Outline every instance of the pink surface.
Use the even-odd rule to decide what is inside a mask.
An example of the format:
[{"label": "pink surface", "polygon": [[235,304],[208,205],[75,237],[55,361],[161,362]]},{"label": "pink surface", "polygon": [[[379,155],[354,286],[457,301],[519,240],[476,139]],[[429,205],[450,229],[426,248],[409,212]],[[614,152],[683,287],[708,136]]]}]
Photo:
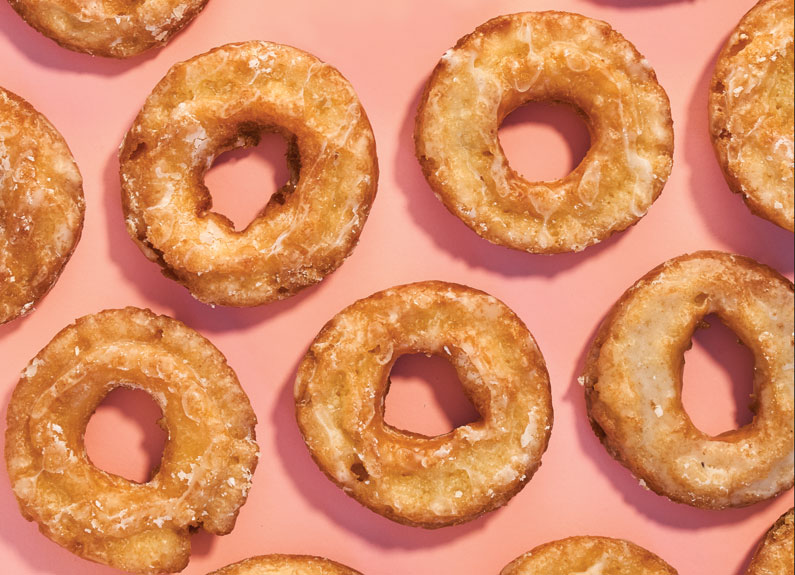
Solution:
[{"label": "pink surface", "polygon": [[[26,26],[5,2],[0,2],[0,84],[26,98],[52,121],[69,142],[85,179],[87,215],[82,241],[58,284],[32,315],[0,328],[0,399],[4,409],[21,369],[61,329],[80,315],[134,304],[176,317],[205,335],[225,353],[251,399],[259,419],[257,431],[262,457],[250,496],[232,535],[220,538],[198,533],[188,574],[197,575],[252,555],[280,552],[326,555],[370,575],[497,574],[511,559],[541,543],[580,533],[627,538],[659,554],[685,575],[708,573],[741,575],[760,536],[793,502],[792,492],[746,509],[715,512],[688,508],[643,490],[626,470],[608,456],[589,428],[578,376],[594,330],[613,302],[640,276],[669,257],[705,248],[743,253],[793,276],[793,235],[751,215],[738,197],[729,193],[713,156],[706,128],[707,87],[717,52],[752,0],[401,0],[397,2],[297,0],[211,0],[205,11],[167,47],[126,62],[97,59],[66,51]],[[161,276],[129,240],[121,216],[116,148],[149,92],[172,64],[227,42],[262,38],[303,48],[337,67],[355,86],[374,126],[381,169],[378,197],[357,249],[344,266],[320,285],[282,303],[255,309],[212,309],[194,301],[184,289]],[[539,473],[505,508],[465,525],[431,532],[397,525],[359,506],[328,481],[311,461],[293,420],[292,386],[297,364],[320,327],[347,304],[388,286],[425,279],[442,279],[471,285],[499,297],[520,315],[537,338],[550,370],[555,412],[551,442]],[[443,52],[479,24],[498,14],[555,8],[607,20],[649,59],[671,99],[676,135],[675,168],[662,196],[638,226],[580,254],[538,257],[496,247],[476,237],[431,195],[413,155],[413,121],[421,86]],[[720,432],[748,421],[751,361],[725,329],[700,332],[687,358],[685,402],[695,421],[707,432]],[[104,468],[141,480],[158,456],[163,438],[152,423],[160,414],[144,395],[117,391],[89,424],[88,450]],[[442,432],[475,417],[445,363],[420,356],[400,360],[386,410],[389,421],[419,431]],[[501,134],[513,164],[528,176],[552,178],[565,174],[587,150],[587,131],[565,110],[536,105],[510,116]],[[115,571],[79,559],[50,542],[20,516],[5,473],[0,473],[0,572],[18,574],[101,575]],[[270,141],[259,150],[227,155],[207,178],[220,210],[243,226],[285,175],[279,142]]]}]

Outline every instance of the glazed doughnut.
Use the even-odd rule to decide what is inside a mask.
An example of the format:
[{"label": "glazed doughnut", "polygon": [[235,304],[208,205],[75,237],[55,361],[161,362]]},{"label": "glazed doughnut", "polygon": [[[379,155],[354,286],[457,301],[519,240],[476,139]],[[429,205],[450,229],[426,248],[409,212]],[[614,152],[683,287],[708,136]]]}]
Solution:
[{"label": "glazed doughnut", "polygon": [[[466,36],[442,57],[426,87],[416,119],[416,153],[430,186],[447,208],[480,236],[494,243],[534,253],[578,252],[639,221],[660,193],[672,167],[673,135],[669,102],[651,67],[630,42],[605,23],[572,13],[542,12],[496,17]],[[498,138],[498,129],[505,117],[518,107],[532,101],[562,102],[574,107],[584,117],[591,135],[591,148],[579,166],[565,178],[552,182],[529,182],[510,167]]]},{"label": "glazed doughnut", "polygon": [[[315,461],[333,482],[369,509],[401,524],[433,528],[466,522],[507,503],[535,473],[547,445],[553,418],[548,375],[541,352],[524,324],[510,309],[493,297],[468,287],[440,282],[424,282],[389,289],[352,304],[324,326],[299,367],[295,389],[296,410],[299,427]],[[453,364],[465,392],[483,418],[478,422],[457,428],[446,434],[431,438],[395,428],[384,422],[384,400],[388,391],[390,370],[399,356],[417,353],[436,354]]]},{"label": "glazed doughnut", "polygon": [[271,555],[251,558],[215,571],[207,575],[293,575],[297,574],[304,575],[362,575],[356,571],[327,559],[305,556]]},{"label": "glazed doughnut", "polygon": [[793,508],[780,517],[767,533],[752,559],[746,575],[793,575],[795,571],[795,528],[793,524]]},{"label": "glazed doughnut", "polygon": [[[179,572],[186,566],[190,553],[190,533],[200,527],[217,535],[231,532],[239,509],[246,500],[258,455],[254,435],[255,416],[246,396],[222,354],[203,337],[180,322],[139,309],[129,308],[83,317],[59,333],[26,367],[8,406],[5,457],[11,483],[25,519],[37,521],[42,534],[81,557],[122,570],[143,573]],[[88,420],[106,395],[118,386],[144,390],[154,398],[164,414],[162,423],[168,434],[162,461],[151,479],[142,485],[95,468],[86,454],[84,435]]]},{"label": "glazed doughnut", "polygon": [[71,256],[81,236],[85,209],[81,175],[64,139],[52,125],[25,100],[0,87],[0,325],[31,311],[36,303],[53,287]]},{"label": "glazed doughnut", "polygon": [[[748,258],[717,252],[701,252],[674,258],[648,273],[621,297],[603,323],[590,350],[581,382],[586,387],[586,399],[592,427],[612,456],[629,468],[644,486],[672,500],[698,507],[715,509],[744,506],[773,497],[793,485],[793,284],[775,271]],[[751,351],[755,359],[753,404],[754,420],[744,427],[712,437],[696,429],[683,407],[681,393],[685,351],[690,347],[693,334],[707,314],[716,314]]]},{"label": "glazed doughnut", "polygon": [[[148,258],[162,265],[164,274],[184,284],[197,299],[210,304],[253,306],[288,297],[333,272],[354,249],[375,196],[378,174],[374,138],[367,116],[350,84],[334,68],[295,48],[263,42],[227,45],[173,67],[155,89],[127,135],[121,149],[122,196],[128,231]],[[264,131],[276,131],[287,138],[291,180],[273,196],[255,220],[240,233],[227,218],[211,211],[212,200],[202,178],[218,155],[233,148],[255,146]]]},{"label": "glazed doughnut", "polygon": [[656,555],[628,541],[603,537],[586,537],[575,537],[543,544],[515,560],[503,569],[501,575],[677,575],[677,571]]},{"label": "glazed doughnut", "polygon": [[99,56],[122,58],[130,57],[167,42],[193,19],[205,6],[208,0],[94,0],[90,2],[83,0],[8,0],[11,5],[29,25],[67,49]]},{"label": "glazed doughnut", "polygon": [[709,99],[710,135],[721,167],[731,190],[742,195],[752,212],[790,231],[795,231],[793,189],[795,183],[793,122],[794,67],[795,15],[792,0],[761,0],[743,18],[722,49],[711,83]]}]

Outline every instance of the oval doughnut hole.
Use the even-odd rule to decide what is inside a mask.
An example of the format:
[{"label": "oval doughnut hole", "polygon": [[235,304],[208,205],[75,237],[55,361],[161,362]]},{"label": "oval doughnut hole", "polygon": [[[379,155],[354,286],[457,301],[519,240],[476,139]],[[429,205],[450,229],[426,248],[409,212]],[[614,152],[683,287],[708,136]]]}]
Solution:
[{"label": "oval doughnut hole", "polygon": [[411,354],[400,357],[395,363],[390,374],[390,388],[385,400],[385,422],[394,427],[431,437],[443,435],[458,427],[481,420],[481,416],[463,392],[460,382],[453,366],[446,359],[433,355],[429,357],[423,354]]},{"label": "oval doughnut hole", "polygon": [[686,353],[683,379],[682,400],[685,410],[697,428],[711,436],[717,436],[724,432],[740,428],[752,422],[754,415],[750,408],[752,402],[754,358],[750,350],[739,342],[738,336],[720,320],[717,315],[712,314],[705,317],[700,327],[693,336],[693,347]]},{"label": "oval doughnut hole", "polygon": [[144,483],[150,480],[159,465],[168,433],[156,424],[162,417],[162,412],[152,397],[144,391],[121,388],[116,388],[104,399],[88,423],[85,435],[86,450],[91,461],[102,470],[138,483]]},{"label": "oval doughnut hole", "polygon": [[288,147],[287,142],[281,134],[269,132],[262,132],[257,146],[231,150],[220,155],[205,176],[205,184],[211,193],[213,204],[213,212],[224,216],[232,222],[236,231],[242,231],[254,220],[276,191],[289,182],[290,175],[286,160]]},{"label": "oval doughnut hole", "polygon": [[510,113],[499,127],[499,141],[513,169],[530,181],[554,181],[563,178],[576,168],[584,158],[590,147],[590,133],[584,121],[575,108],[569,105],[544,102],[529,102]]}]

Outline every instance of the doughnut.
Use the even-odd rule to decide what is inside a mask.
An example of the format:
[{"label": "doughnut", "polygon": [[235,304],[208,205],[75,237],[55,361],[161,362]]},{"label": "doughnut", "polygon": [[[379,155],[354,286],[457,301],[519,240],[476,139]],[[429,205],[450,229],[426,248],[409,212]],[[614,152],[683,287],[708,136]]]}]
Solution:
[{"label": "doughnut", "polygon": [[761,0],[743,18],[722,49],[712,78],[709,99],[710,134],[716,154],[730,189],[741,195],[752,212],[790,231],[795,231],[793,188],[795,184],[793,124],[795,120],[793,109],[794,88],[793,55],[795,17],[792,0]]},{"label": "doughnut", "polygon": [[[746,506],[772,497],[793,486],[793,284],[777,272],[746,257],[707,251],[673,258],[648,273],[623,295],[604,320],[592,345],[580,381],[585,387],[587,408],[592,427],[610,454],[639,478],[641,485],[674,501],[708,509]],[[754,355],[753,422],[740,428],[712,437],[697,429],[683,408],[681,391],[685,352],[690,348],[693,334],[708,314],[716,314]]]},{"label": "doughnut", "polygon": [[[123,206],[130,235],[149,259],[162,265],[163,273],[184,285],[201,302],[232,306],[254,306],[288,297],[303,288],[315,284],[342,264],[357,242],[375,196],[378,174],[374,137],[369,121],[351,85],[331,66],[296,48],[263,42],[226,45],[173,67],[151,94],[124,141],[120,154]],[[289,182],[273,195],[258,217],[240,233],[227,218],[212,211],[212,198],[202,179],[218,155],[231,149],[258,145],[262,132],[280,132],[288,141]]]},{"label": "doughnut", "polygon": [[339,575],[361,575],[360,573],[342,565],[327,559],[305,556],[270,555],[251,558],[215,571],[207,575]]},{"label": "doughnut", "polygon": [[53,287],[71,256],[81,236],[85,209],[81,175],[64,139],[52,125],[26,101],[0,87],[0,325],[30,312],[35,304]]},{"label": "doughnut", "polygon": [[754,555],[746,575],[793,575],[795,571],[794,563],[795,559],[795,528],[793,524],[793,508],[783,515],[779,519],[770,529]]},{"label": "doughnut", "polygon": [[[326,475],[348,494],[370,509],[398,523],[427,528],[436,528],[466,522],[507,503],[535,473],[548,443],[553,418],[549,382],[545,362],[529,330],[507,306],[492,296],[462,285],[431,281],[392,288],[356,302],[333,318],[317,336],[299,367],[295,388],[297,422],[313,458]],[[403,354],[432,354],[445,358],[454,366],[465,392],[481,416],[481,421],[456,428],[443,436],[429,437],[395,428],[384,422],[384,401],[390,385],[389,374],[396,360]]]},{"label": "doughnut", "polygon": [[10,4],[29,25],[67,49],[99,56],[118,58],[128,58],[165,43],[189,23],[206,6],[207,0],[94,0],[90,2],[83,0],[9,0]]},{"label": "doughnut", "polygon": [[[533,253],[578,252],[637,222],[660,194],[672,168],[673,136],[670,104],[651,67],[630,42],[604,22],[565,12],[531,12],[497,17],[468,34],[441,58],[426,86],[417,115],[415,135],[416,153],[429,185],[447,208],[480,236],[493,243]],[[510,167],[498,138],[498,128],[508,114],[533,100],[571,105],[584,118],[591,135],[591,147],[584,159],[569,175],[557,181],[530,182]]]},{"label": "doughnut", "polygon": [[[145,310],[129,308],[106,311],[82,318],[60,332],[26,367],[8,406],[5,455],[10,481],[24,518],[37,522],[42,534],[80,557],[136,574],[182,571],[190,557],[190,534],[200,527],[219,536],[230,532],[247,497],[258,456],[254,435],[255,415],[235,375],[220,352],[199,334],[177,321]],[[148,482],[140,484],[95,468],[85,452],[84,435],[88,420],[107,394],[117,387],[146,390],[158,404],[165,416],[159,423],[169,433],[162,460]]]},{"label": "doughnut", "polygon": [[503,569],[501,575],[677,575],[677,571],[656,555],[628,541],[603,537],[581,536],[543,544],[515,560]]}]

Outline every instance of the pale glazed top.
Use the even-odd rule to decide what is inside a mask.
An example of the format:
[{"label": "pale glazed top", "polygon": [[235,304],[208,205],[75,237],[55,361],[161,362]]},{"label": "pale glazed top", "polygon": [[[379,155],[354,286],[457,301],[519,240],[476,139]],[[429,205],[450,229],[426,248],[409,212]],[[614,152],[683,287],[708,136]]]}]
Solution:
[{"label": "pale glazed top", "polygon": [[95,55],[122,58],[133,56],[157,45],[163,44],[192,20],[204,7],[208,0],[9,0],[10,4],[30,25],[68,49]]},{"label": "pale glazed top", "polygon": [[46,119],[21,98],[0,88],[0,324],[31,311],[35,303],[52,287],[72,253],[81,235],[85,208],[81,176],[65,140]]},{"label": "pale glazed top", "polygon": [[[462,39],[443,56],[430,79],[417,117],[416,150],[432,188],[448,208],[481,236],[491,241],[531,252],[579,251],[636,222],[644,215],[663,188],[672,166],[673,132],[668,100],[650,65],[631,44],[606,23],[570,13],[544,12],[497,17]],[[591,148],[582,163],[568,176],[555,182],[529,182],[509,166],[496,132],[506,115],[528,101],[561,101],[572,105],[585,115],[591,134]]]},{"label": "pale glazed top", "polygon": [[567,539],[542,545],[515,560],[501,571],[500,575],[677,575],[677,571],[660,558],[648,551],[628,541],[599,537],[574,537]]},{"label": "pale glazed top", "polygon": [[[352,87],[335,68],[298,49],[263,41],[224,46],[173,67],[153,91],[124,141],[120,155],[123,198],[128,230],[147,256],[162,265],[201,301],[231,305],[256,305],[291,295],[298,290],[317,282],[339,266],[355,247],[375,196],[378,176],[374,137],[365,112]],[[202,179],[218,154],[233,148],[255,145],[262,129],[278,130],[290,139],[293,177],[244,231],[238,233],[228,219],[211,211],[212,201]]]},{"label": "pale glazed top", "polygon": [[762,0],[748,12],[730,36],[720,55],[712,81],[710,96],[710,131],[717,155],[732,190],[743,194],[752,211],[786,229],[795,231],[795,115],[793,111],[793,99],[795,95],[794,51],[795,35],[795,11],[792,0]]},{"label": "pale glazed top", "polygon": [[215,571],[207,575],[361,575],[360,573],[330,560],[316,557],[279,555],[271,555],[251,558]]},{"label": "pale glazed top", "polygon": [[[239,508],[246,499],[258,456],[254,435],[255,416],[245,394],[221,353],[197,333],[177,321],[142,310],[128,308],[86,316],[62,331],[27,365],[9,403],[5,456],[12,487],[25,517],[38,522],[43,533],[57,543],[86,558],[121,569],[144,573],[183,569],[190,553],[189,528],[200,527],[220,535],[231,531]],[[87,422],[106,394],[118,386],[149,392],[162,410],[168,437],[160,467],[149,482],[139,484],[101,470],[90,462],[83,442]]]}]

